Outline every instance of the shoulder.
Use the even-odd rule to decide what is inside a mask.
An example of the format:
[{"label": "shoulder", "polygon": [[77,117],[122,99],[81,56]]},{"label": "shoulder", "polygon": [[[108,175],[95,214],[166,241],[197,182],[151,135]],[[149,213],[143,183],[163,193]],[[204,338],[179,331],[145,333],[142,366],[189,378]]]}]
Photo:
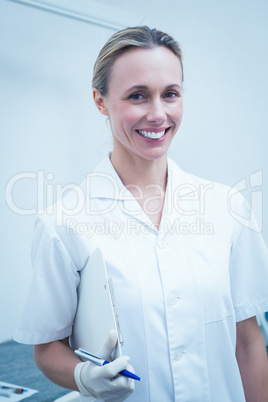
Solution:
[{"label": "shoulder", "polygon": [[213,181],[185,171],[175,162],[172,159],[168,158],[168,171],[178,183],[190,184],[200,186],[207,186],[209,185],[215,189],[219,191],[226,192],[230,190],[231,188],[230,186],[217,182]]},{"label": "shoulder", "polygon": [[238,189],[234,185],[233,187],[217,182],[200,177],[194,174],[188,173],[183,170],[173,161],[168,159],[169,178],[171,183],[173,197],[180,199],[180,204],[185,203],[189,204],[190,202],[194,203],[195,209],[205,219],[209,221],[217,222],[222,226],[229,227],[229,230],[241,231],[243,229],[250,229],[258,233],[259,229],[255,217],[258,213],[258,206],[253,205],[253,209]]},{"label": "shoulder", "polygon": [[[180,168],[172,159],[168,159],[168,171],[169,177],[172,183],[173,191],[180,191],[180,195],[194,194],[200,199],[205,197],[207,201],[212,202],[220,202],[220,205],[226,204],[227,206],[229,198],[237,192],[235,189],[227,185],[214,181],[207,179],[191,173],[189,173]],[[239,201],[244,198],[239,194]]]}]

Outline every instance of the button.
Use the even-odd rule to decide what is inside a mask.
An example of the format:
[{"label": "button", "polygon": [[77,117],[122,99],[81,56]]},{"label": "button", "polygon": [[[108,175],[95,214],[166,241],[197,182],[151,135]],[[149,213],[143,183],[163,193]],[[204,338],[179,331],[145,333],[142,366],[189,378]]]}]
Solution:
[{"label": "button", "polygon": [[172,292],[172,294],[171,292],[167,298],[167,302],[170,306],[174,306],[180,298],[182,297],[178,296],[177,292]]},{"label": "button", "polygon": [[180,361],[184,355],[185,352],[184,351],[180,349],[176,349],[174,352],[173,359],[176,361]]},{"label": "button", "polygon": [[170,306],[174,306],[176,304],[177,300],[177,299],[176,295],[172,294],[170,294],[167,299],[167,301]]},{"label": "button", "polygon": [[163,249],[167,247],[168,245],[168,241],[163,239],[161,240],[159,240],[158,244],[159,248]]}]

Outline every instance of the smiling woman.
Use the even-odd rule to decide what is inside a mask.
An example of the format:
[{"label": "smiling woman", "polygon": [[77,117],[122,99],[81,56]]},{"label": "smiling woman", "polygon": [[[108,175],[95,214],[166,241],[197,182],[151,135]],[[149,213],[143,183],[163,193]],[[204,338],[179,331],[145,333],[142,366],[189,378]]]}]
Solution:
[{"label": "smiling woman", "polygon": [[[166,181],[166,153],[180,125],[183,110],[181,89],[182,81],[182,70],[180,61],[176,55],[166,47],[159,46],[151,49],[132,49],[119,56],[114,63],[110,77],[107,96],[102,96],[95,87],[93,91],[95,102],[101,113],[108,116],[114,141],[114,145],[111,160],[124,185],[136,196],[135,190],[132,185],[139,182],[139,185],[146,194],[144,198],[139,198],[138,202],[143,207],[147,198],[155,197],[155,211],[145,211],[154,224],[159,228],[164,200]],[[152,186],[158,186],[161,190],[161,196]],[[143,184],[138,178],[144,177]],[[158,171],[157,176],[153,173]]]},{"label": "smiling woman", "polygon": [[[86,197],[85,208],[78,211],[67,207],[74,205],[74,194],[70,192],[52,212],[41,213],[37,220],[33,245],[33,278],[21,325],[16,335],[16,340],[34,344],[34,354],[37,365],[51,380],[63,386],[80,391],[82,396],[113,402],[128,401],[147,402],[201,401],[205,402],[268,401],[268,372],[265,345],[254,315],[268,310],[267,288],[268,278],[268,259],[267,250],[253,218],[248,226],[241,224],[241,216],[252,216],[249,207],[241,195],[220,184],[212,183],[184,172],[167,157],[168,149],[180,125],[183,111],[182,90],[183,73],[181,51],[176,41],[165,33],[146,27],[135,27],[120,31],[112,36],[100,52],[94,68],[93,95],[96,106],[102,114],[108,117],[114,141],[113,149],[81,186]],[[80,361],[71,348],[69,342],[77,307],[77,291],[81,272],[97,247],[102,251],[109,275],[113,281],[124,338],[123,355],[113,360],[118,336],[111,331],[99,354],[101,358],[113,362],[102,367]],[[118,375],[125,368],[130,371],[136,370],[143,381],[135,386],[132,379]],[[112,230],[115,226],[119,229],[116,236]],[[78,224],[87,230],[78,231]]]}]

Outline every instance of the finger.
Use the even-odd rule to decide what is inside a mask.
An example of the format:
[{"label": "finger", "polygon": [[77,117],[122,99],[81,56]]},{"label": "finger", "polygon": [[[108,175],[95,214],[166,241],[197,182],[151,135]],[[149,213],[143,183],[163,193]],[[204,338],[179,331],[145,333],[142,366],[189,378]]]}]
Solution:
[{"label": "finger", "polygon": [[131,373],[135,374],[135,370],[134,369],[130,364],[128,364],[125,369],[131,372]]},{"label": "finger", "polygon": [[117,342],[117,334],[115,330],[110,330],[109,333],[109,335],[98,354],[100,357],[106,360],[109,360],[111,355],[113,351],[116,346]]},{"label": "finger", "polygon": [[135,391],[135,387],[134,380],[130,378],[120,375],[119,375],[111,380],[110,381],[110,386],[111,391],[116,390],[117,390],[123,395],[124,393],[125,397],[125,398]]},{"label": "finger", "polygon": [[117,376],[120,372],[126,368],[130,360],[128,356],[122,356],[116,359],[112,362],[102,367],[102,371],[104,376],[107,378],[111,379]]},{"label": "finger", "polygon": [[106,391],[103,392],[101,396],[105,401],[110,402],[120,402],[125,401],[125,399],[129,397],[134,391],[135,389],[134,380],[122,376],[118,376],[113,379],[109,381],[109,386],[108,386]]}]

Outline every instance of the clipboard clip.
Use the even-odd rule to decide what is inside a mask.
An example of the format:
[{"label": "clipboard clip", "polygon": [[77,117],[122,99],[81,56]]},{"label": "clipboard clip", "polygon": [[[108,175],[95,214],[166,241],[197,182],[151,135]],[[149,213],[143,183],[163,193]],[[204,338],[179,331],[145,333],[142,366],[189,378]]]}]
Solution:
[{"label": "clipboard clip", "polygon": [[119,342],[122,347],[124,343],[124,341],[122,331],[119,318],[118,310],[115,298],[115,294],[113,284],[112,278],[110,277],[108,277],[108,282],[111,298],[113,308],[114,312],[115,319]]}]

